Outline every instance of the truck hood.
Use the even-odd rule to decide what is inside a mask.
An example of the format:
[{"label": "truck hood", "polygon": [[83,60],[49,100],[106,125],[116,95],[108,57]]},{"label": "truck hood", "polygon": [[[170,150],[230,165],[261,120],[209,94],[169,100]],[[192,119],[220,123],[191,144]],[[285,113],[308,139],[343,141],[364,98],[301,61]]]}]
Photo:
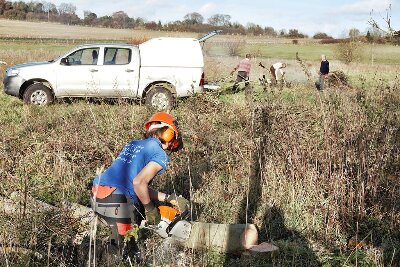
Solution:
[{"label": "truck hood", "polygon": [[43,62],[28,62],[20,64],[19,64],[9,67],[11,69],[18,69],[32,66],[45,65],[51,64],[54,62],[45,61]]}]

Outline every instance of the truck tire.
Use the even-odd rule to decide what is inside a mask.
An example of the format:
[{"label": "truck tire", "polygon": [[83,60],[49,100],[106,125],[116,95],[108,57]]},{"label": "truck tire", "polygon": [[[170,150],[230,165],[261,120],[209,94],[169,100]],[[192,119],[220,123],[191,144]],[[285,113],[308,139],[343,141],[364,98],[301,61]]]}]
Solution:
[{"label": "truck tire", "polygon": [[42,106],[50,104],[54,101],[54,97],[51,90],[48,87],[41,83],[34,83],[28,87],[23,95],[23,99],[24,103],[29,104]]},{"label": "truck tire", "polygon": [[158,110],[171,110],[174,105],[174,98],[171,92],[163,87],[159,86],[156,87],[150,90],[146,97],[145,101],[146,105],[147,105],[154,108]]}]

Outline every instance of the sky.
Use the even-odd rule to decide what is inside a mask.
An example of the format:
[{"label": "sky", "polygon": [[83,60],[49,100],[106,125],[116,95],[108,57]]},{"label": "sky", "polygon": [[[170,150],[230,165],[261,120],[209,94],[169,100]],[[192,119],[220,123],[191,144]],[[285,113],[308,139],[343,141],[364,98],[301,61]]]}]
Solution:
[{"label": "sky", "polygon": [[396,29],[400,29],[400,0],[332,0],[328,1],[318,0],[252,0],[248,2],[241,0],[210,0],[206,1],[200,0],[96,0],[79,0],[75,1],[61,0],[48,0],[58,6],[62,2],[73,3],[77,8],[77,15],[83,18],[83,11],[88,10],[95,13],[99,16],[109,15],[117,11],[124,11],[131,17],[142,17],[149,21],[159,21],[166,23],[171,21],[182,20],[185,15],[192,12],[198,12],[206,19],[215,14],[227,14],[231,16],[231,22],[239,22],[244,25],[251,22],[264,26],[271,26],[278,31],[282,29],[296,29],[311,36],[318,32],[324,32],[335,37],[344,37],[351,28],[357,28],[362,32],[366,32],[371,11],[373,10],[373,18],[382,25],[386,25],[382,18],[386,15],[386,11],[390,4],[392,8],[392,26]]}]

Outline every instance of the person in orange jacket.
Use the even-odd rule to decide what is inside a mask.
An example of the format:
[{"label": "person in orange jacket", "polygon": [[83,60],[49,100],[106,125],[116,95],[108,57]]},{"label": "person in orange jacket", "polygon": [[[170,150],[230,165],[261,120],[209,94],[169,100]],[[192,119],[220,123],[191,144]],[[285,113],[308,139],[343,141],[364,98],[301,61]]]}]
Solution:
[{"label": "person in orange jacket", "polygon": [[[125,234],[131,229],[133,223],[139,224],[141,219],[146,219],[148,224],[153,225],[157,225],[160,221],[160,212],[154,202],[168,202],[174,205],[182,212],[188,208],[189,202],[184,198],[175,194],[169,194],[157,191],[149,186],[150,182],[158,175],[164,172],[167,168],[169,162],[169,158],[165,150],[176,151],[183,147],[181,135],[176,119],[170,114],[163,112],[158,112],[151,117],[144,125],[146,131],[143,139],[130,141],[122,150],[118,156],[106,170],[94,178],[92,185],[92,208],[97,215],[106,221],[112,231],[111,242],[119,248],[123,247]],[[144,215],[142,211],[144,206]]]}]

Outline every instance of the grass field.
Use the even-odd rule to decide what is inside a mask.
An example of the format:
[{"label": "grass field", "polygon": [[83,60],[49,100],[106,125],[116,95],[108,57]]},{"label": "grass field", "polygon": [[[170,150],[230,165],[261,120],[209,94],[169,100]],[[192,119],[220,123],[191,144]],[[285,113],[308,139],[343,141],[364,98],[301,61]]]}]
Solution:
[{"label": "grass field", "polygon": [[[385,45],[374,46],[374,63],[367,58],[360,62],[347,65],[334,59],[333,45],[321,45],[309,40],[294,46],[289,40],[248,38],[239,56],[229,56],[224,44],[237,37],[221,36],[206,44],[205,70],[208,81],[224,80],[221,91],[202,94],[180,101],[172,112],[179,120],[185,142],[185,149],[171,156],[171,164],[167,172],[156,180],[154,187],[168,192],[175,190],[191,200],[196,220],[219,223],[243,223],[248,219],[259,227],[261,241],[273,242],[281,251],[268,257],[250,258],[221,254],[214,251],[183,251],[185,266],[399,266],[400,258],[400,134],[400,79],[399,48]],[[0,195],[6,197],[16,190],[22,196],[30,195],[59,207],[63,200],[89,205],[87,185],[101,166],[107,167],[127,141],[142,136],[143,122],[154,112],[143,106],[124,102],[112,103],[81,100],[69,103],[59,102],[44,108],[23,105],[21,101],[0,92]],[[82,230],[80,224],[61,209],[58,213],[25,212],[29,203],[18,212],[0,217],[0,266],[56,266],[83,263],[72,256],[74,251],[88,250],[70,243]],[[87,38],[116,41],[130,39],[132,35],[158,36],[164,32],[153,32],[101,29],[42,23],[31,23],[0,20],[0,36],[9,36],[0,40],[0,59],[11,65],[23,62],[47,60],[59,56]],[[317,92],[313,85],[319,66],[319,56],[327,53],[332,70],[343,70],[350,80],[351,88],[332,87],[324,92]],[[251,79],[253,93],[247,98],[243,92],[232,94],[226,91],[234,78],[228,74],[247,51],[253,53]],[[267,71],[257,66],[259,61],[268,66],[279,59],[288,63],[286,76],[292,87],[262,89],[257,80]],[[150,259],[160,245],[160,239],[152,237],[147,240],[145,258]],[[293,56],[298,51],[313,76],[310,82]],[[363,241],[362,245],[352,247],[348,241],[355,237]],[[20,39],[16,37],[43,37],[38,39]],[[7,28],[21,27],[11,34]],[[1,79],[6,66],[0,65]],[[16,253],[18,247],[29,252]],[[39,35],[40,28],[47,34]]]}]

